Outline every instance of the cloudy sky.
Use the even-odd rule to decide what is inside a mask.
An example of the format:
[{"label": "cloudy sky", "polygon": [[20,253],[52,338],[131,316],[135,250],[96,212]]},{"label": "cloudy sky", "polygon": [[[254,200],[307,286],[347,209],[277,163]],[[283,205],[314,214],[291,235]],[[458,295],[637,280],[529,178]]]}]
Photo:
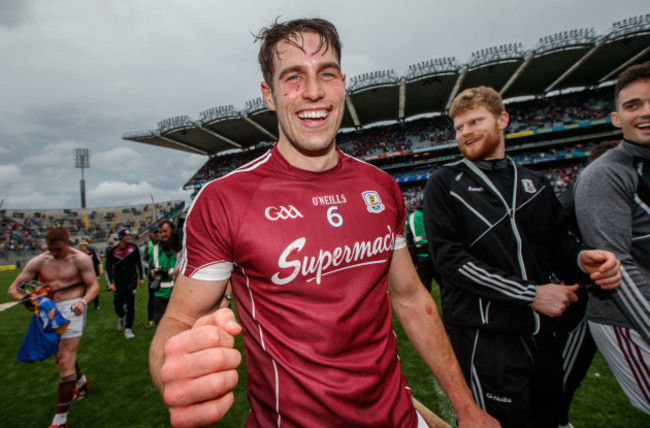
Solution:
[{"label": "cloudy sky", "polygon": [[97,207],[189,198],[181,187],[208,158],[126,141],[120,137],[126,132],[156,129],[158,121],[183,114],[197,120],[200,112],[212,107],[231,104],[242,110],[247,101],[258,97],[261,77],[256,60],[257,48],[251,35],[280,16],[284,19],[318,16],[331,20],[338,28],[344,45],[342,67],[349,77],[376,70],[391,69],[404,76],[410,64],[439,57],[453,57],[464,63],[474,51],[504,43],[521,42],[525,48],[534,48],[540,37],[575,28],[594,28],[597,34],[605,34],[615,21],[650,13],[646,0],[541,0],[533,2],[517,0],[390,0],[355,0],[316,2],[285,0],[226,1],[205,0],[0,0],[0,196],[4,208],[78,208],[81,171],[74,168],[74,148],[90,148],[91,169],[85,170],[88,207]]}]

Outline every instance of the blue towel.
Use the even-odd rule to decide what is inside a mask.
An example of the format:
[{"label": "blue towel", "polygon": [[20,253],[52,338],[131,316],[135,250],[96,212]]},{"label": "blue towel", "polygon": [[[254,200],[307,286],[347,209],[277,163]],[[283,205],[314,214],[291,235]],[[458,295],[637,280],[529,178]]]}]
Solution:
[{"label": "blue towel", "polygon": [[58,352],[60,336],[67,328],[69,321],[60,312],[53,301],[41,295],[37,300],[35,307],[35,312],[17,356],[17,361],[32,362],[39,360],[39,362]]}]

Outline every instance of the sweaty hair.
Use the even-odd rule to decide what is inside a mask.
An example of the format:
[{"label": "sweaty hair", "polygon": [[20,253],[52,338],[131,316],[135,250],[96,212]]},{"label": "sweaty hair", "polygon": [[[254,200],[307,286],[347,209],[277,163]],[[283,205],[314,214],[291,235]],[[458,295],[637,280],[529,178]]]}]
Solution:
[{"label": "sweaty hair", "polygon": [[60,227],[52,227],[47,233],[45,238],[47,245],[49,245],[56,241],[60,241],[68,245],[70,241],[69,235],[67,229]]},{"label": "sweaty hair", "polygon": [[291,20],[283,23],[277,21],[279,18],[269,27],[262,28],[255,37],[255,42],[261,41],[261,47],[258,55],[258,59],[265,82],[272,88],[272,82],[274,71],[274,56],[278,55],[277,50],[278,43],[285,41],[295,46],[304,51],[302,43],[302,33],[316,33],[320,38],[320,43],[316,52],[320,52],[324,48],[326,53],[331,48],[340,63],[342,45],[340,41],[338,33],[335,26],[328,21],[319,18]]},{"label": "sweaty hair", "polygon": [[501,96],[497,91],[490,87],[484,86],[479,86],[472,88],[466,89],[456,96],[452,103],[449,111],[449,115],[452,120],[457,116],[471,109],[483,106],[494,115],[498,116],[506,110]]},{"label": "sweaty hair", "polygon": [[619,74],[616,84],[615,93],[615,103],[617,109],[618,107],[619,95],[624,88],[633,83],[640,80],[650,80],[650,61],[644,63],[631,66]]}]

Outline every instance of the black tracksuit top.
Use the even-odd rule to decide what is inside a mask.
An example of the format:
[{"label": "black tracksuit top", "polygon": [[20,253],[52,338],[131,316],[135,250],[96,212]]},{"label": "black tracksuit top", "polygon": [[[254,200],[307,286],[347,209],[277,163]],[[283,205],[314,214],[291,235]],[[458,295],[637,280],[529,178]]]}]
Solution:
[{"label": "black tracksuit top", "polygon": [[426,185],[424,200],[424,220],[437,281],[441,287],[443,317],[445,322],[459,327],[482,328],[501,333],[532,334],[551,329],[554,324],[549,318],[537,313],[531,306],[537,295],[537,286],[563,279],[569,284],[574,282],[582,275],[578,263],[579,251],[586,249],[569,230],[569,216],[555,195],[548,179],[542,174],[516,165],[509,157],[500,160],[475,162],[464,160],[445,165],[432,174]]}]

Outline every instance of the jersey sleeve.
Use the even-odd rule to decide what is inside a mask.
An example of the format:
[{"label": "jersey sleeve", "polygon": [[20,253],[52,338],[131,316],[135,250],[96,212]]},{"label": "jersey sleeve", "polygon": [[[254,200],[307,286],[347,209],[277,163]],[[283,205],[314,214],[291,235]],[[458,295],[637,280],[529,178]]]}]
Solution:
[{"label": "jersey sleeve", "polygon": [[135,249],[136,259],[136,268],[139,280],[140,279],[144,279],[145,275],[145,274],[142,262],[142,257],[139,248],[135,245],[134,244]]},{"label": "jersey sleeve", "polygon": [[586,243],[592,247],[612,252],[621,261],[622,285],[611,292],[612,296],[621,310],[625,313],[626,317],[645,338],[650,342],[650,285],[632,255],[633,230],[632,226],[634,207],[638,202],[636,196],[636,181],[633,174],[622,165],[603,162],[596,162],[584,171],[577,185],[575,195],[576,215],[582,236]]},{"label": "jersey sleeve", "polygon": [[114,271],[114,258],[113,251],[115,247],[112,247],[107,253],[106,257],[105,268],[105,272],[109,283],[113,283]]},{"label": "jersey sleeve", "polygon": [[201,191],[190,207],[185,224],[185,229],[181,271],[183,275],[195,279],[210,281],[215,281],[228,279],[232,271],[233,259],[231,222],[226,209],[227,204],[219,190],[218,182],[212,182]]},{"label": "jersey sleeve", "polygon": [[391,178],[393,185],[393,194],[395,198],[395,202],[397,209],[396,239],[395,244],[395,251],[407,247],[407,243],[405,235],[406,212],[405,209],[404,197],[397,183]]}]

